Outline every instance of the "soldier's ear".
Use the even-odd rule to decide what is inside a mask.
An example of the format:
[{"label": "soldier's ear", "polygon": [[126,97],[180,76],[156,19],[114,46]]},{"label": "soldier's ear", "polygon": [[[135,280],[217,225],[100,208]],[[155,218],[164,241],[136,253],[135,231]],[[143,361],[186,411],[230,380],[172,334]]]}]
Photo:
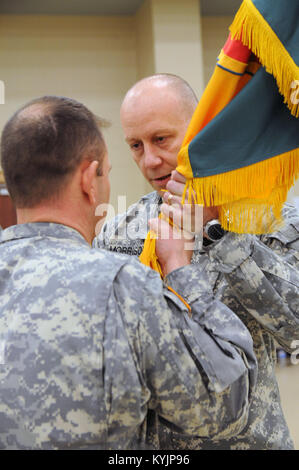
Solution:
[{"label": "soldier's ear", "polygon": [[81,187],[84,194],[88,199],[91,205],[96,205],[96,187],[95,187],[99,162],[97,161],[86,161],[82,162],[81,173]]}]

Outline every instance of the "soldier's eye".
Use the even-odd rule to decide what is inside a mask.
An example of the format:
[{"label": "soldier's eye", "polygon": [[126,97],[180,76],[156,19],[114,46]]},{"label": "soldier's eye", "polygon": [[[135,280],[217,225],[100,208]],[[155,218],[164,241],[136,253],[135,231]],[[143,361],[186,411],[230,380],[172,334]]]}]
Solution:
[{"label": "soldier's eye", "polygon": [[140,148],[140,143],[134,143],[130,145],[130,148],[134,150],[136,150]]}]

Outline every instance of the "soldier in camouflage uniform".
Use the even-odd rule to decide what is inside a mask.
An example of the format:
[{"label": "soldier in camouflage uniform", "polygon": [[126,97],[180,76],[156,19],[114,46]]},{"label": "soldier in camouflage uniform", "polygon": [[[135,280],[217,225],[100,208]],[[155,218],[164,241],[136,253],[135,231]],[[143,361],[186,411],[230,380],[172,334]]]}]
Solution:
[{"label": "soldier in camouflage uniform", "polygon": [[[295,208],[286,203],[283,211],[284,227],[274,233],[260,237],[227,233],[216,243],[205,239],[201,249],[194,252],[192,262],[205,276],[204,282],[207,289],[212,289],[214,295],[239,316],[251,333],[259,366],[258,381],[251,406],[248,424],[238,436],[218,440],[184,438],[179,434],[160,423],[159,434],[159,446],[170,449],[293,449],[293,443],[283,414],[275,372],[276,355],[275,340],[287,351],[292,352],[299,339],[299,215]],[[158,216],[163,201],[159,190],[166,187],[176,195],[181,195],[184,185],[170,179],[170,173],[175,167],[177,154],[192,112],[192,92],[174,77],[158,75],[144,80],[132,88],[126,96],[122,109],[122,122],[126,137],[136,162],[145,177],[156,190],[142,198],[124,213],[105,224],[100,235],[94,240],[94,246],[116,252],[139,256],[148,230],[148,220]],[[207,209],[204,214],[205,222],[215,217],[212,209]],[[164,192],[164,202],[169,198]],[[197,288],[203,288],[202,282]]]},{"label": "soldier in camouflage uniform", "polygon": [[[256,363],[250,334],[238,317],[226,306],[214,297],[207,285],[204,271],[190,265],[190,256],[183,251],[183,241],[175,241],[177,266],[164,263],[166,279],[164,284],[158,274],[144,267],[136,258],[90,249],[96,221],[94,215],[95,207],[109,199],[109,162],[102,136],[95,118],[83,105],[67,98],[45,97],[28,104],[10,120],[3,131],[1,145],[2,162],[9,191],[16,205],[19,225],[8,228],[0,233],[0,449],[127,449],[152,448],[157,445],[156,430],[159,419],[182,435],[216,438],[232,436],[241,431],[247,422],[249,405],[256,381]],[[180,298],[169,287],[180,293]]]}]

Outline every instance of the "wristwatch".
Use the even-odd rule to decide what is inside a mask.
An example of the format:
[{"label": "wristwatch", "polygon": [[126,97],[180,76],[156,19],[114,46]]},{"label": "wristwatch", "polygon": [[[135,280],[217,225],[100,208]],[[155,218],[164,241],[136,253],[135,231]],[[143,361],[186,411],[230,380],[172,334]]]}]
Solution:
[{"label": "wristwatch", "polygon": [[218,219],[214,219],[209,221],[208,221],[206,225],[204,226],[203,230],[207,238],[213,242],[220,240],[224,235],[226,232],[221,226],[221,225]]}]

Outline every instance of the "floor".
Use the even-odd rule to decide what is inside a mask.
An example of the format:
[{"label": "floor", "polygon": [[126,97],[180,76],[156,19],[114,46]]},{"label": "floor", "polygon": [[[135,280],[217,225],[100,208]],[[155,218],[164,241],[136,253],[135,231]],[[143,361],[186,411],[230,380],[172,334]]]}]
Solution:
[{"label": "floor", "polygon": [[299,450],[299,364],[295,365],[291,365],[282,367],[277,367],[276,373],[279,386],[280,390],[282,405],[284,412],[290,431],[292,437],[294,441],[296,451]]}]

